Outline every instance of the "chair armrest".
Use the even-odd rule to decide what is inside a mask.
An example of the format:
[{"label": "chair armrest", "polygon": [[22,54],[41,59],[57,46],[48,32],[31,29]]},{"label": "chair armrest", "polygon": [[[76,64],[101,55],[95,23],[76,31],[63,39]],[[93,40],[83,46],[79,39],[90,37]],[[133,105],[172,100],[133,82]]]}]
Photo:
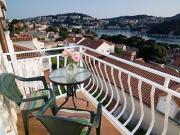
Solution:
[{"label": "chair armrest", "polygon": [[76,108],[71,108],[61,107],[63,108],[59,108],[58,112],[60,109],[65,109],[78,111],[84,111],[88,112],[92,114],[94,114],[94,112],[89,110],[80,109]]},{"label": "chair armrest", "polygon": [[45,77],[43,76],[33,77],[29,78],[25,78],[17,76],[15,76],[15,78],[21,81],[42,81],[44,86],[44,89],[48,89],[48,88]]},{"label": "chair armrest", "polygon": [[49,107],[51,107],[51,105],[53,105],[55,101],[55,97],[50,97],[47,101],[45,105],[40,109],[36,115],[40,115],[44,114]]},{"label": "chair armrest", "polygon": [[39,97],[35,97],[26,99],[19,99],[12,97],[7,97],[13,101],[18,102],[16,103],[28,102],[41,99],[45,99],[43,100],[47,99],[47,96],[37,96]]},{"label": "chair armrest", "polygon": [[56,97],[55,96],[55,95],[54,91],[50,88],[45,89],[47,88],[43,89],[42,89],[38,91],[49,90],[50,94],[50,96]]},{"label": "chair armrest", "polygon": [[22,99],[21,102],[28,102],[36,100],[43,99],[46,101],[48,97],[46,96],[38,96],[36,97],[29,98],[25,99]]}]

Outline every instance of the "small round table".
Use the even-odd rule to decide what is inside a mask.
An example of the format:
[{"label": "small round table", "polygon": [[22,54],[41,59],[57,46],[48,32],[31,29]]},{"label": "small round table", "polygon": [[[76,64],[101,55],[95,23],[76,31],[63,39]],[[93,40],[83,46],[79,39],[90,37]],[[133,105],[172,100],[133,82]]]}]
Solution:
[{"label": "small round table", "polygon": [[65,101],[59,108],[60,109],[63,105],[67,103],[70,97],[72,97],[72,99],[75,109],[76,107],[74,100],[74,96],[75,97],[80,100],[86,101],[87,103],[87,107],[88,105],[88,101],[77,97],[76,95],[76,91],[77,85],[79,85],[85,82],[91,77],[91,73],[88,69],[80,67],[77,67],[77,68],[74,74],[70,74],[68,73],[66,68],[59,68],[53,71],[49,74],[49,77],[50,81],[51,81],[56,84],[64,86],[67,86],[67,95]]}]

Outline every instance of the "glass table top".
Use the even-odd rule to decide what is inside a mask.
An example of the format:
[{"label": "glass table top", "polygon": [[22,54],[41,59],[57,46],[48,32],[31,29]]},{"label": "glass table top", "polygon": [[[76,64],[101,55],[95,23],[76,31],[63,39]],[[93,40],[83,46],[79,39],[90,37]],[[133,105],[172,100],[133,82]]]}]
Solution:
[{"label": "glass table top", "polygon": [[74,72],[76,73],[70,74],[69,71],[68,73],[66,68],[59,68],[53,71],[49,74],[49,78],[52,82],[63,85],[75,85],[80,84],[84,82],[90,78],[91,77],[91,73],[88,69],[80,67],[77,67],[76,71]]}]

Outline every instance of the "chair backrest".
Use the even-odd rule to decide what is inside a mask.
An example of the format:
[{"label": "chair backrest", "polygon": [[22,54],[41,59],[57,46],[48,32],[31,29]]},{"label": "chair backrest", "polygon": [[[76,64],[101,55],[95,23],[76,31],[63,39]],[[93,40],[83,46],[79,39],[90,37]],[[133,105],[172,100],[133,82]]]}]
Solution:
[{"label": "chair backrest", "polygon": [[93,127],[97,128],[98,132],[98,135],[100,135],[101,118],[102,112],[102,106],[100,102],[98,105],[97,110],[95,114],[93,122],[90,125],[86,123],[82,122],[83,121],[74,120],[67,118],[57,116],[53,116],[47,115],[44,114],[48,108],[53,102],[53,98],[52,100],[49,100],[45,106],[37,113],[36,118],[40,120],[41,122],[47,129],[51,135],[79,135],[81,134],[84,127],[88,127],[86,126],[89,125],[90,128]]},{"label": "chair backrest", "polygon": [[10,100],[14,101],[19,104],[19,100],[21,100],[23,96],[20,92],[20,91],[17,85],[15,80],[15,76],[13,74],[9,73],[4,73],[0,75],[0,93],[5,96],[9,98]]},{"label": "chair backrest", "polygon": [[51,135],[80,135],[83,129],[86,125],[84,125],[80,123],[74,121],[67,118],[57,117],[59,116],[55,116],[41,115],[39,114],[36,116],[47,129],[50,134]]}]

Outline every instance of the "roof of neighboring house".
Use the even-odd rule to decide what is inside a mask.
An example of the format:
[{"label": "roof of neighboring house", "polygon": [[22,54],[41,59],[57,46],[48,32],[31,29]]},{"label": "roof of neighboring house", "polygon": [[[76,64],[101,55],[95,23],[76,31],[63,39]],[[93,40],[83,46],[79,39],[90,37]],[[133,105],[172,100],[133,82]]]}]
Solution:
[{"label": "roof of neighboring house", "polygon": [[177,55],[175,58],[174,65],[178,67],[180,67],[180,55]]},{"label": "roof of neighboring house", "polygon": [[136,61],[134,62],[139,63],[145,63],[145,62],[143,58],[138,58],[134,60]]},{"label": "roof of neighboring house", "polygon": [[[133,66],[111,58],[96,53],[91,51],[86,51],[86,53],[104,60],[121,68],[129,71],[136,74],[148,79],[159,84],[163,85],[165,80],[166,79],[160,76],[160,75],[145,71],[145,70],[134,67]],[[143,81],[141,90],[142,92],[142,97],[143,103],[148,104],[146,105],[151,106],[151,102],[150,95],[152,86],[144,82]],[[171,69],[163,67],[155,66],[151,64],[143,63],[141,63],[141,65],[166,73],[178,77],[180,76],[180,74],[178,71]],[[135,98],[139,99],[138,88],[138,82],[139,80],[133,77],[131,77],[131,83],[132,93]],[[128,75],[124,73],[122,73],[121,80],[122,78],[123,87],[126,92],[129,93],[128,80]],[[156,89],[154,97],[155,101],[155,105],[156,107],[160,94],[164,93],[163,92],[162,90]],[[118,72],[116,69],[113,74],[116,82],[116,85],[121,88],[119,80],[117,79],[118,77]],[[113,82],[111,74],[111,70],[110,67],[107,67],[107,72],[111,82],[112,84]],[[171,88],[175,85],[177,85],[177,82],[170,81],[169,86],[169,88]],[[102,70],[103,74],[105,74],[105,72],[106,71]],[[103,69],[105,67],[102,65],[101,69]]]},{"label": "roof of neighboring house", "polygon": [[[25,53],[23,54],[17,54],[17,59],[23,59],[36,57],[40,57],[42,55],[39,53],[27,53],[29,54]],[[14,50],[15,52],[28,51],[33,50],[22,46],[21,46],[14,44]]]},{"label": "roof of neighboring house", "polygon": [[58,42],[48,42],[44,44],[46,45],[44,46],[49,45],[58,45],[60,43]]},{"label": "roof of neighboring house", "polygon": [[26,34],[18,34],[20,35],[16,35],[16,37],[11,37],[11,39],[16,45],[31,49],[32,50],[37,49],[33,42],[33,37]]},{"label": "roof of neighboring house", "polygon": [[99,39],[110,45],[114,45],[114,43],[108,41],[103,39]]},{"label": "roof of neighboring house", "polygon": [[110,45],[112,45],[114,44],[110,42],[102,39],[95,40],[85,39],[79,43],[77,44],[81,45],[92,48],[92,49],[96,49],[104,43],[104,42]]},{"label": "roof of neighboring house", "polygon": [[77,43],[83,39],[85,38],[82,37],[75,37],[75,38],[74,42]]},{"label": "roof of neighboring house", "polygon": [[14,42],[16,45],[20,46],[31,49],[32,50],[36,50],[37,49],[33,42],[34,41],[32,41],[26,40],[28,41],[22,41]]},{"label": "roof of neighboring house", "polygon": [[73,40],[74,39],[69,37],[65,39],[68,43],[75,43],[75,41]]},{"label": "roof of neighboring house", "polygon": [[32,41],[33,38],[30,36],[22,36],[18,37],[11,37],[11,39],[13,42],[26,41]]},{"label": "roof of neighboring house", "polygon": [[111,53],[111,55],[125,59],[132,61],[133,61],[136,56],[136,52],[127,51],[123,51],[121,54],[113,53]]}]

